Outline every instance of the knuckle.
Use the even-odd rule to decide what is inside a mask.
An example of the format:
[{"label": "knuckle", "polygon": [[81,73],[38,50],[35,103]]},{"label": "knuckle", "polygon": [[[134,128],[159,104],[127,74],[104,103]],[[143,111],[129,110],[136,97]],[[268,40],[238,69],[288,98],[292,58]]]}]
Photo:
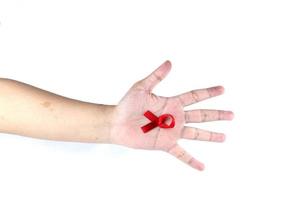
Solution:
[{"label": "knuckle", "polygon": [[198,102],[199,100],[200,99],[196,90],[192,90],[191,92],[190,90],[190,94],[193,100],[193,102]]}]

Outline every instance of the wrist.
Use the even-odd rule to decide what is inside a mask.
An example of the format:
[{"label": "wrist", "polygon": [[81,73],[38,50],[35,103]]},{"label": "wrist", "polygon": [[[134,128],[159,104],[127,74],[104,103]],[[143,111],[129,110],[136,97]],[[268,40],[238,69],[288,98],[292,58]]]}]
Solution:
[{"label": "wrist", "polygon": [[105,143],[110,144],[111,142],[111,133],[113,126],[113,120],[114,114],[116,107],[115,105],[103,105],[99,104],[98,106],[97,104],[97,123],[95,126],[97,132],[96,141],[98,143]]}]

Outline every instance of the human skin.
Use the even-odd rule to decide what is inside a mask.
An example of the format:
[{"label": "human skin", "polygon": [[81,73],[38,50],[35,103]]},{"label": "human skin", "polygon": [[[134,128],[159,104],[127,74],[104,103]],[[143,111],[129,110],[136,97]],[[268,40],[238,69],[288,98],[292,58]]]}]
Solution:
[{"label": "human skin", "polygon": [[[196,159],[180,146],[177,142],[180,139],[186,139],[217,142],[223,142],[225,138],[224,133],[218,133],[191,127],[184,125],[187,123],[197,123],[209,121],[226,120],[233,120],[233,113],[230,111],[201,109],[185,111],[184,107],[209,98],[223,94],[224,90],[222,86],[194,90],[172,97],[166,97],[158,96],[152,93],[153,88],[167,75],[171,68],[171,63],[166,61],[147,77],[135,83],[120,101],[117,105],[105,105],[85,102],[64,97],[35,87],[24,83],[9,79],[0,79],[0,132],[16,134],[35,138],[64,141],[102,143],[116,144],[138,149],[159,150],[169,153],[185,163],[196,169],[200,170],[204,170],[204,164]],[[143,115],[146,110],[152,111],[156,116],[167,113],[173,115],[175,119],[175,128],[161,128],[157,127],[144,134],[141,127],[149,123],[149,120]]]}]

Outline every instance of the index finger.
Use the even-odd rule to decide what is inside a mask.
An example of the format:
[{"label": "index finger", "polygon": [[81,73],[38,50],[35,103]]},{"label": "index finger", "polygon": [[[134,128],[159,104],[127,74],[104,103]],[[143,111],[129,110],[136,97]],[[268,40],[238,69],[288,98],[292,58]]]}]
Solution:
[{"label": "index finger", "polygon": [[214,97],[220,95],[224,93],[224,88],[221,86],[216,86],[210,88],[193,90],[179,95],[175,96],[175,98],[178,98],[182,104],[182,106],[187,106],[209,98]]}]

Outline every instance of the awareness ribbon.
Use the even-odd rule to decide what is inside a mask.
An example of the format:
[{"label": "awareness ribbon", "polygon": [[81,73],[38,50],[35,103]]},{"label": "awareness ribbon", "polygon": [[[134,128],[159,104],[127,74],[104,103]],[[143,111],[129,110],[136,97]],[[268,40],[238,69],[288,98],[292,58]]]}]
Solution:
[{"label": "awareness ribbon", "polygon": [[[149,110],[144,113],[144,116],[150,120],[151,122],[141,127],[142,131],[145,133],[146,133],[154,128],[158,126],[158,127],[163,128],[173,128],[175,125],[175,121],[174,117],[170,114],[164,114],[158,117],[151,112]],[[169,125],[165,123],[168,118],[172,119],[171,120],[171,123]]]}]

